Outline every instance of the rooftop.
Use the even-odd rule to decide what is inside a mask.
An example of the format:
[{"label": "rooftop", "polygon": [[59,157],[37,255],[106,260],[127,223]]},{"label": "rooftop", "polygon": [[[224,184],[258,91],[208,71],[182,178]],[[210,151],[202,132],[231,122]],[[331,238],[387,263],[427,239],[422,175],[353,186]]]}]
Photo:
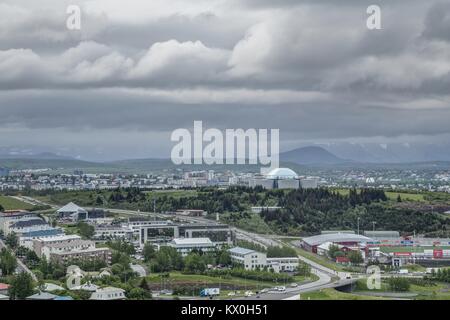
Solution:
[{"label": "rooftop", "polygon": [[171,241],[176,245],[213,245],[212,241],[208,238],[176,238]]},{"label": "rooftop", "polygon": [[250,254],[255,252],[257,251],[245,248],[239,247],[235,247],[230,249],[229,248],[229,252],[241,255],[245,255]]},{"label": "rooftop", "polygon": [[61,248],[79,246],[92,246],[96,244],[92,241],[88,240],[83,240],[77,239],[79,240],[74,240],[69,242],[55,243],[49,243],[44,246],[46,246],[52,248]]},{"label": "rooftop", "polygon": [[72,202],[71,202],[57,210],[57,213],[66,212],[75,212],[82,213],[86,213],[88,212],[84,209],[80,207]]},{"label": "rooftop", "polygon": [[63,234],[63,231],[61,229],[57,228],[49,228],[49,229],[33,231],[23,233],[21,238],[31,237],[32,238],[39,237],[52,236],[60,234]]},{"label": "rooftop", "polygon": [[298,177],[297,173],[292,170],[288,168],[277,168],[272,170],[265,176],[269,179],[297,179]]},{"label": "rooftop", "polygon": [[21,221],[19,221],[11,225],[11,228],[24,228],[41,225],[47,225],[47,223],[41,219],[37,218],[36,219]]},{"label": "rooftop", "polygon": [[0,283],[0,290],[7,290],[10,286],[9,285],[4,283]]},{"label": "rooftop", "polygon": [[303,238],[302,240],[309,245],[314,246],[322,244],[326,242],[366,242],[373,241],[373,239],[360,235],[355,234],[341,233],[336,233],[332,234],[324,234]]},{"label": "rooftop", "polygon": [[59,235],[50,237],[40,238],[36,239],[43,242],[51,242],[58,241],[73,240],[80,239],[82,238],[78,235],[74,235]]}]

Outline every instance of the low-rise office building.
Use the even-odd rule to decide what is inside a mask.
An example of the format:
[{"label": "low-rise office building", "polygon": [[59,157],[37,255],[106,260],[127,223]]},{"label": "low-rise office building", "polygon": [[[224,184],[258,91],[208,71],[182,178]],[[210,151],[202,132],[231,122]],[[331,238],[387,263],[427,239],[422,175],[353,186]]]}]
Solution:
[{"label": "low-rise office building", "polygon": [[52,252],[50,255],[50,261],[60,264],[64,265],[68,263],[72,263],[73,261],[98,260],[104,261],[108,266],[111,262],[111,250],[108,248],[89,248],[85,249],[68,251]]},{"label": "low-rise office building", "polygon": [[284,272],[292,272],[296,271],[299,265],[299,258],[297,257],[277,257],[275,258],[268,258],[266,259],[268,267],[268,268],[273,269],[275,273]]},{"label": "low-rise office building", "polygon": [[266,254],[251,249],[236,247],[229,250],[232,262],[235,264],[243,266],[247,270],[267,269],[272,270],[277,273],[282,272],[295,272],[299,265],[299,257],[279,257],[267,258]]},{"label": "low-rise office building", "polygon": [[107,287],[105,288],[99,289],[91,295],[90,300],[122,300],[126,299],[125,290],[118,288],[111,287]]},{"label": "low-rise office building", "polygon": [[48,262],[52,254],[76,251],[81,251],[95,248],[95,242],[88,240],[75,240],[71,241],[65,241],[57,243],[49,243],[41,248],[41,256],[46,258]]},{"label": "low-rise office building", "polygon": [[113,240],[117,239],[132,240],[134,233],[134,231],[128,228],[127,228],[120,226],[110,226],[102,227],[100,226],[95,228],[95,232],[93,238],[96,240]]},{"label": "low-rise office building", "polygon": [[78,235],[57,235],[59,236],[45,237],[40,237],[36,239],[33,240],[33,248],[32,248],[38,257],[42,257],[42,248],[48,245],[66,244],[70,244],[72,242],[81,240],[81,237]]},{"label": "low-rise office building", "polygon": [[2,230],[4,234],[8,234],[6,229],[10,224],[26,218],[37,218],[36,214],[25,211],[19,210],[8,210],[10,211],[0,212],[0,230]]},{"label": "low-rise office building", "polygon": [[56,211],[57,214],[59,219],[74,222],[79,220],[83,218],[88,218],[88,212],[84,209],[80,207],[72,202],[71,202]]},{"label": "low-rise office building", "polygon": [[243,266],[245,270],[249,270],[262,269],[267,266],[267,258],[265,253],[261,253],[254,250],[239,247],[235,247],[229,250],[230,255],[233,263]]},{"label": "low-rise office building", "polygon": [[213,251],[215,250],[215,246],[212,241],[208,238],[177,238],[170,241],[167,245],[174,248],[183,256],[188,255],[191,251],[195,250],[204,252],[204,253]]},{"label": "low-rise office building", "polygon": [[233,240],[233,235],[231,229],[228,225],[218,223],[200,224],[175,224],[166,222],[164,225],[162,223],[144,226],[140,227],[139,238],[139,243],[142,248],[146,242],[161,243],[165,243],[177,238],[208,238],[216,245],[232,244]]}]

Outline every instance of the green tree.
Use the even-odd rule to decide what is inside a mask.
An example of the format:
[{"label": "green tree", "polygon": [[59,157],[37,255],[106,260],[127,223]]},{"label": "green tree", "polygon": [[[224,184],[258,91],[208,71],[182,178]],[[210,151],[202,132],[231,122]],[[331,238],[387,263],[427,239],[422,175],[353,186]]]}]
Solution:
[{"label": "green tree", "polygon": [[152,296],[150,292],[139,287],[137,288],[133,288],[126,293],[127,298],[130,300],[147,300],[152,298]]},{"label": "green tree", "polygon": [[351,263],[354,264],[360,264],[364,262],[364,260],[360,252],[352,250],[348,253],[348,257]]},{"label": "green tree", "polygon": [[339,246],[333,244],[329,246],[328,254],[331,259],[335,259],[338,256],[342,256],[344,255],[342,251],[340,250]]},{"label": "green tree", "polygon": [[0,203],[0,212],[4,212],[4,208]]},{"label": "green tree", "polygon": [[91,239],[93,236],[95,232],[95,228],[92,226],[86,223],[82,222],[79,222],[77,226],[79,230],[79,234],[84,238],[87,239]]},{"label": "green tree", "polygon": [[201,273],[206,269],[206,265],[204,261],[201,256],[197,253],[190,253],[185,259],[185,270],[192,273]]},{"label": "green tree", "polygon": [[0,268],[2,271],[3,275],[9,275],[13,274],[17,266],[17,260],[10,250],[3,248],[0,253]]},{"label": "green tree", "polygon": [[10,284],[9,292],[10,298],[14,300],[19,299],[24,299],[29,296],[33,294],[33,282],[31,277],[27,272],[22,272],[12,277]]},{"label": "green tree", "polygon": [[231,265],[232,262],[230,252],[229,254],[228,250],[222,250],[220,253],[218,260],[218,263],[222,265]]},{"label": "green tree", "polygon": [[396,292],[402,292],[409,291],[410,287],[410,283],[408,279],[399,277],[391,277],[393,278],[389,278],[388,283],[390,290]]},{"label": "green tree", "polygon": [[19,243],[18,238],[16,234],[17,233],[12,232],[6,237],[5,242],[6,244],[13,249],[15,249],[17,248]]},{"label": "green tree", "polygon": [[144,260],[145,262],[149,262],[151,259],[155,258],[156,254],[156,252],[153,245],[152,244],[147,242],[148,243],[145,243],[143,250],[143,254]]}]

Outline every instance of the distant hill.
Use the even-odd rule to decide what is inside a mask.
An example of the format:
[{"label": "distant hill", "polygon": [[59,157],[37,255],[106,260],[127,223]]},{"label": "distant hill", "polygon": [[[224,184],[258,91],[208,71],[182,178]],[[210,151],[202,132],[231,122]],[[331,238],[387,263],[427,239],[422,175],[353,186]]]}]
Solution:
[{"label": "distant hill", "polygon": [[296,163],[296,164],[309,165],[335,164],[349,162],[336,156],[323,148],[315,146],[308,146],[281,153],[280,154],[280,161]]},{"label": "distant hill", "polygon": [[388,143],[384,144],[376,143],[356,143],[340,142],[338,143],[333,143],[318,145],[332,153],[338,157],[345,159],[350,159],[358,162],[371,163],[414,163],[425,162],[450,161],[450,142],[434,143],[423,143],[419,142],[405,143]]},{"label": "distant hill", "polygon": [[24,159],[43,160],[75,160],[73,157],[61,155],[58,155],[54,153],[48,152],[43,152],[41,153],[35,153],[37,154],[31,153],[0,153],[0,160],[3,159]]},{"label": "distant hill", "polygon": [[70,170],[75,169],[98,168],[105,166],[102,164],[84,161],[72,159],[47,159],[25,158],[16,158],[18,159],[10,158],[4,159],[0,158],[0,167],[5,167],[11,169],[16,169],[20,170],[25,169],[66,169]]}]

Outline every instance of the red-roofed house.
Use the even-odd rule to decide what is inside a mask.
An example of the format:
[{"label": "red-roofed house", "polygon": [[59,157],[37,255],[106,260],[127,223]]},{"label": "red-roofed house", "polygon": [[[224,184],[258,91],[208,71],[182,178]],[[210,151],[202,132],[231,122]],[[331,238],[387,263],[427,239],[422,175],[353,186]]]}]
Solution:
[{"label": "red-roofed house", "polygon": [[9,287],[10,287],[9,285],[4,283],[0,283],[0,294],[7,294],[8,292]]}]

